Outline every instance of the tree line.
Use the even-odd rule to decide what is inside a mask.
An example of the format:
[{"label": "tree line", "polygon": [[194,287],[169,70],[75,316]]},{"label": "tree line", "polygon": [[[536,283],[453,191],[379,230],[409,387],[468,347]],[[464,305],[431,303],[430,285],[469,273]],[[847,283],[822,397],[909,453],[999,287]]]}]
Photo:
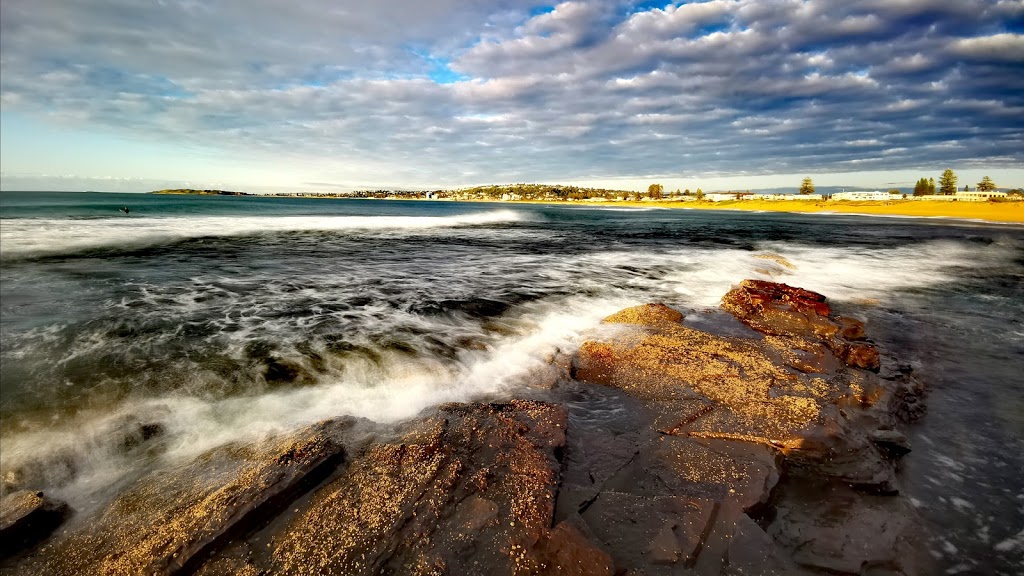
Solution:
[{"label": "tree line", "polygon": [[[946,169],[940,177],[937,188],[934,178],[920,178],[915,185],[913,192],[913,196],[936,195],[954,195],[959,190],[958,183],[958,177],[952,169]],[[997,187],[996,183],[986,174],[976,185],[976,190],[982,192],[995,191]],[[965,184],[964,191],[970,191],[969,185]]]}]

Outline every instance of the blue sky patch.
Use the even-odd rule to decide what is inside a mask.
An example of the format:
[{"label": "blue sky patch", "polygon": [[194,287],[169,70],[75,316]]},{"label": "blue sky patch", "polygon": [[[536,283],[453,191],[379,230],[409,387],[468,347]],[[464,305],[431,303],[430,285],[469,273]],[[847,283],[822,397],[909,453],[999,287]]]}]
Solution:
[{"label": "blue sky patch", "polygon": [[431,80],[438,84],[449,84],[469,79],[469,77],[455,71],[450,68],[451,60],[446,58],[435,57],[425,50],[413,48],[408,51],[427,62],[430,66],[427,75]]}]

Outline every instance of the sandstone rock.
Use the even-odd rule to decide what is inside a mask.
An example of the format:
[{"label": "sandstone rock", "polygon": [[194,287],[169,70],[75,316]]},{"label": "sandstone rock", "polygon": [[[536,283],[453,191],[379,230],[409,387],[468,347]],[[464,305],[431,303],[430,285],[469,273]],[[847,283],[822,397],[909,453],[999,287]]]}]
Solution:
[{"label": "sandstone rock", "polygon": [[724,573],[728,576],[790,576],[810,573],[796,565],[783,550],[778,547],[773,539],[769,536],[751,519],[745,515],[739,515],[736,521],[732,537],[729,541]]},{"label": "sandstone rock", "polygon": [[46,497],[43,493],[22,490],[4,496],[0,501],[0,557],[8,556],[32,545],[49,536],[65,519],[70,512],[66,503]]},{"label": "sandstone rock", "polygon": [[287,530],[274,552],[270,571],[276,574],[337,573],[344,574],[410,573],[497,574],[580,572],[603,563],[601,553],[568,527],[551,530],[560,465],[555,454],[565,443],[566,411],[559,406],[531,401],[514,401],[504,404],[451,404],[440,407],[436,416],[424,422],[398,442],[375,445],[337,480],[321,489],[305,513]]},{"label": "sandstone rock", "polygon": [[905,538],[911,523],[911,512],[901,499],[876,496],[867,496],[831,487],[827,494],[804,494],[787,500],[777,511],[776,517],[768,527],[767,532],[777,543],[791,551],[793,560],[804,567],[840,574],[859,574],[871,567],[888,567],[890,573],[916,574],[923,573],[920,559],[907,549]]},{"label": "sandstone rock", "polygon": [[678,323],[683,319],[683,314],[662,304],[658,303],[653,304],[647,304],[626,309],[616,313],[603,320],[607,323],[634,324],[648,326],[656,326],[665,323]]},{"label": "sandstone rock", "polygon": [[637,570],[641,573],[651,575],[678,573],[680,569],[694,562],[716,504],[708,500],[668,495],[660,496],[644,496],[609,491],[604,493],[581,515],[602,545],[613,552],[617,567]]},{"label": "sandstone rock", "polygon": [[72,575],[86,573],[130,574],[172,574],[195,569],[214,551],[232,536],[251,529],[302,490],[307,482],[316,481],[335,468],[341,457],[341,448],[325,432],[329,424],[308,428],[290,436],[259,445],[229,445],[208,452],[194,461],[176,469],[159,471],[142,478],[109,505],[97,519],[47,546],[35,558],[19,567],[26,574]]},{"label": "sandstone rock", "polygon": [[591,538],[586,535],[572,522],[560,522],[547,536],[538,547],[542,568],[540,572],[553,575],[580,576],[611,576],[616,570],[611,557],[593,544]]},{"label": "sandstone rock", "polygon": [[866,337],[864,322],[856,319],[847,317],[839,317],[835,319],[840,328],[840,334],[845,340],[853,341],[864,340]]},{"label": "sandstone rock", "polygon": [[[852,515],[851,529],[829,523],[828,495],[816,494],[806,506],[790,490],[774,491],[784,469],[790,482],[818,482],[845,490],[852,503],[898,492],[894,459],[901,443],[893,428],[896,408],[905,404],[896,391],[914,399],[909,387],[853,367],[877,371],[879,356],[874,346],[864,340],[860,322],[832,321],[824,296],[774,283],[748,281],[724,300],[741,321],[765,334],[751,337],[711,335],[685,326],[651,306],[628,309],[605,320],[630,325],[606,341],[586,342],[574,361],[574,375],[580,381],[612,387],[640,400],[653,416],[653,428],[663,436],[643,442],[644,436],[610,436],[606,460],[591,456],[579,457],[570,450],[559,513],[571,515],[578,512],[619,568],[630,573],[763,574],[802,574],[822,570],[844,570],[851,565],[888,566],[886,553],[866,554],[841,546],[833,551],[822,543],[819,551],[794,563],[799,546],[788,535],[809,526],[832,526],[826,537],[858,543],[866,523],[878,521],[892,538],[903,539],[909,525],[901,520],[902,508],[879,508],[873,521]],[[711,503],[713,511],[693,552],[678,540],[678,527],[671,526],[661,509],[669,497]],[[774,509],[805,510],[766,534],[750,517],[772,518]],[[576,467],[590,467],[589,477]]]},{"label": "sandstone rock", "polygon": [[849,366],[873,371],[877,372],[880,367],[880,359],[879,354],[874,345],[861,342],[852,343],[837,341],[831,346],[834,353]]},{"label": "sandstone rock", "polygon": [[[746,280],[723,297],[722,307],[734,315],[741,321],[757,331],[774,336],[785,336],[798,339],[819,340],[847,365],[877,372],[881,366],[877,349],[870,343],[862,342],[865,338],[864,325],[861,321],[846,317],[830,318],[831,310],[823,295],[783,284],[758,280]],[[817,363],[813,362],[807,365],[795,365],[804,372],[817,371]]]},{"label": "sandstone rock", "polygon": [[747,325],[761,332],[776,335],[829,337],[838,331],[838,326],[829,320],[831,310],[824,295],[779,283],[757,280],[744,280],[739,287],[733,289],[723,297],[722,306]]}]

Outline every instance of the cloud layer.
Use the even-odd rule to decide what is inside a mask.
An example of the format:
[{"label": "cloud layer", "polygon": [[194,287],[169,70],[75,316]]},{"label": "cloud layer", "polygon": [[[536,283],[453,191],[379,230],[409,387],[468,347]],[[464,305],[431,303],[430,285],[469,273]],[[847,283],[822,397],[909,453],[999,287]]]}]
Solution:
[{"label": "cloud layer", "polygon": [[927,167],[1015,167],[1024,163],[1024,4],[1019,0],[717,0],[685,4],[635,3],[607,0],[546,5],[527,1],[468,2],[453,0],[351,2],[243,0],[98,0],[92,1],[6,0],[0,9],[0,87],[4,112],[30,115],[55,124],[132,134],[163,142],[201,142],[234,155],[271,158],[311,181],[421,185],[627,177],[836,172]]}]

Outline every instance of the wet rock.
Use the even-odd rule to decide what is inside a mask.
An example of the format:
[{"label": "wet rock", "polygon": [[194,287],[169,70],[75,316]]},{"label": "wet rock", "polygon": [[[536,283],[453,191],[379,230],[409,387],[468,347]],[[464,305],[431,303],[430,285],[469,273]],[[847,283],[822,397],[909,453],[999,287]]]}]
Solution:
[{"label": "wet rock", "polygon": [[729,576],[784,576],[810,574],[807,570],[801,569],[784,551],[779,549],[774,540],[763,531],[752,519],[745,515],[741,515],[736,518],[735,528],[729,541],[723,573]]},{"label": "wet rock", "polygon": [[776,516],[766,531],[780,546],[789,550],[794,561],[803,567],[839,574],[861,574],[870,569],[885,569],[884,573],[897,574],[917,574],[925,572],[918,554],[910,549],[906,536],[912,524],[912,513],[901,499],[867,496],[832,487],[828,494],[808,495],[788,499],[777,511]]},{"label": "wet rock", "polygon": [[829,320],[831,310],[824,295],[784,284],[758,280],[744,280],[740,285],[723,296],[722,307],[732,313],[740,320],[757,331],[773,335],[829,337],[838,331],[838,326]]},{"label": "wet rock", "polygon": [[836,356],[846,363],[849,366],[877,372],[880,367],[880,356],[875,346],[871,344],[862,342],[852,343],[839,341],[832,344],[832,349]]},{"label": "wet rock", "polygon": [[[853,506],[899,492],[894,461],[902,445],[895,429],[896,408],[907,404],[898,394],[914,399],[909,387],[875,375],[880,361],[875,347],[864,340],[862,323],[834,320],[823,295],[769,282],[748,281],[728,296],[724,306],[765,336],[726,336],[709,334],[684,326],[657,306],[631,308],[605,319],[628,326],[606,340],[583,343],[574,362],[574,376],[582,382],[612,387],[638,399],[651,414],[651,432],[661,432],[659,437],[619,434],[600,441],[598,432],[585,432],[586,442],[603,446],[597,450],[571,442],[558,514],[570,518],[576,513],[591,528],[597,541],[626,573],[797,574],[859,566],[888,567],[886,552],[865,554],[842,546],[832,551],[822,542],[819,551],[798,557],[798,536],[811,540],[816,526],[830,526],[822,538],[855,543],[869,534],[868,524],[887,531],[879,550],[904,537],[910,524],[904,520],[902,505],[879,508],[873,520],[854,515],[849,528],[829,522],[828,496],[800,494],[776,488],[796,482],[817,482],[844,490]],[[705,519],[697,547],[687,545],[667,516],[685,517],[684,511],[665,512],[667,506],[682,506],[671,498],[708,503],[712,513]],[[779,524],[773,524],[781,509],[790,515]],[[772,525],[774,530],[764,531],[753,518]]]},{"label": "wet rock", "polygon": [[[755,330],[773,336],[783,336],[801,340],[820,341],[848,366],[877,372],[880,368],[880,356],[874,345],[864,341],[866,337],[863,322],[849,317],[831,318],[831,309],[823,295],[784,284],[758,280],[744,280],[739,286],[733,289],[723,297],[722,307]],[[807,367],[797,365],[803,372],[816,371],[814,362]]]},{"label": "wet rock", "polygon": [[138,574],[171,574],[194,570],[213,552],[235,535],[252,529],[337,465],[343,450],[327,434],[328,424],[308,428],[290,436],[257,445],[229,445],[207,452],[192,462],[178,468],[156,472],[142,478],[109,505],[97,519],[60,538],[40,551],[36,557],[19,566],[20,573],[68,575],[86,573]]},{"label": "wet rock", "polygon": [[625,309],[608,317],[604,321],[608,323],[633,324],[647,326],[655,326],[666,323],[677,323],[682,321],[683,314],[663,304],[653,303]]},{"label": "wet rock", "polygon": [[568,527],[551,530],[560,465],[556,455],[565,444],[566,410],[560,406],[531,401],[514,401],[502,404],[451,404],[442,406],[434,417],[422,422],[399,441],[375,445],[353,463],[339,479],[322,488],[307,509],[284,534],[274,552],[270,571],[276,574],[336,573],[342,574],[418,573],[485,574],[542,573],[584,573],[603,554]]},{"label": "wet rock", "polygon": [[676,574],[681,568],[694,563],[716,504],[708,500],[668,495],[658,496],[646,496],[608,491],[604,493],[581,515],[595,535],[597,542],[612,551],[617,567],[635,570],[647,575]]},{"label": "wet rock", "polygon": [[835,319],[840,328],[839,334],[846,340],[853,341],[864,340],[866,337],[864,322],[856,319],[847,317],[839,317]]},{"label": "wet rock", "polygon": [[871,433],[870,439],[892,458],[898,458],[912,451],[910,443],[906,436],[895,430],[890,429],[888,430],[877,430]]},{"label": "wet rock", "polygon": [[65,519],[70,512],[66,503],[46,497],[43,493],[22,490],[0,497],[0,557],[9,556],[33,545],[49,536]]},{"label": "wet rock", "polygon": [[540,543],[537,550],[542,572],[553,575],[580,576],[611,576],[614,572],[615,567],[611,557],[593,544],[593,536],[584,533],[576,524],[569,522],[560,522]]}]

